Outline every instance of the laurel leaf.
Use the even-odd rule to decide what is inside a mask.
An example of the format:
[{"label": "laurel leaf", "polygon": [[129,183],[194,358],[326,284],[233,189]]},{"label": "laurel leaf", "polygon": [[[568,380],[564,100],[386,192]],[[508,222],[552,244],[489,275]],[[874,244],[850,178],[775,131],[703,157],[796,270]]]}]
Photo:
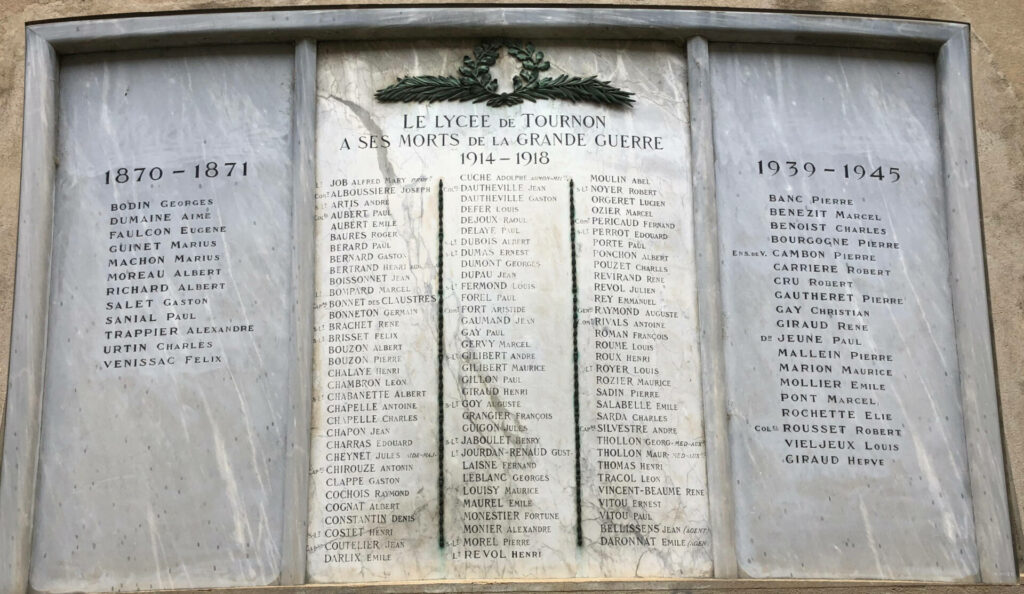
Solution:
[{"label": "laurel leaf", "polygon": [[[458,71],[461,77],[435,76],[401,77],[392,85],[376,92],[378,100],[388,102],[472,101],[494,107],[502,107],[548,99],[566,100],[573,103],[584,102],[617,106],[631,106],[634,102],[633,93],[616,88],[607,81],[599,81],[594,75],[584,78],[562,74],[554,78],[539,78],[539,72],[550,70],[550,62],[544,59],[544,53],[536,50],[531,42],[524,46],[518,41],[485,41],[472,50],[474,58],[465,55]],[[496,62],[503,47],[510,56],[520,61],[521,69],[519,75],[513,76],[513,93],[497,93],[498,83],[488,70]]]}]

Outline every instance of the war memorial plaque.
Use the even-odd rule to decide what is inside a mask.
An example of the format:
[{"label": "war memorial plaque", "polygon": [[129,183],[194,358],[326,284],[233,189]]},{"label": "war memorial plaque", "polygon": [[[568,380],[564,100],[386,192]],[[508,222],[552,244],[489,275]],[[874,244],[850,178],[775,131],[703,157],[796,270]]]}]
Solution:
[{"label": "war memorial plaque", "polygon": [[24,174],[15,321],[0,498],[0,590],[49,592],[461,580],[803,578],[1015,582],[981,262],[966,29],[962,25],[844,17],[665,10],[421,8],[287,11],[41,24],[28,31]]},{"label": "war memorial plaque", "polygon": [[[289,335],[289,321],[274,314],[284,308],[288,294],[265,286],[288,287],[290,253],[278,247],[287,243],[290,217],[290,109],[291,59],[287,48],[240,48],[214,52],[172,51],[68,59],[62,66],[58,172],[54,202],[54,260],[45,398],[49,406],[43,420],[32,582],[39,590],[136,589],[186,585],[198,580],[213,586],[274,579],[279,571],[284,400],[287,377],[276,354]],[[231,549],[239,545],[251,553],[243,558]]]},{"label": "war memorial plaque", "polygon": [[[317,180],[319,272],[316,333],[319,350],[312,461],[310,575],[325,582],[377,578],[708,575],[710,563],[695,321],[695,279],[689,187],[676,181],[689,167],[684,54],[673,44],[603,43],[582,50],[567,43],[507,42],[478,45],[467,58],[502,90],[502,70],[529,76],[531,62],[545,78],[604,70],[617,61],[625,84],[645,91],[618,104],[519,101],[504,108],[478,103],[381,102],[373,96],[415,67],[425,72],[443,72],[461,50],[453,44],[324,44],[319,53]],[[362,469],[367,477],[348,484],[337,469]],[[338,504],[361,493],[367,505]],[[368,431],[331,427],[341,425],[369,423]]]},{"label": "war memorial plaque", "polygon": [[[744,571],[760,576],[825,576],[841,571],[853,577],[960,579],[977,573],[970,490],[958,379],[943,208],[934,63],[907,54],[712,45],[711,66],[715,121],[731,122],[716,128],[716,155],[727,360],[745,362],[728,370],[731,441],[736,476],[738,560]],[[843,549],[841,557],[820,545],[831,540]]]}]

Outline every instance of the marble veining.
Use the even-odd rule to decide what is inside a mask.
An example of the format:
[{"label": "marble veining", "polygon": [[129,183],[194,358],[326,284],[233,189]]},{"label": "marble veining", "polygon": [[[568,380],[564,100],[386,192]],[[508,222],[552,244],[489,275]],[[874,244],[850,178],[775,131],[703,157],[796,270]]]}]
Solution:
[{"label": "marble veining", "polygon": [[292,54],[289,47],[271,46],[72,57],[62,60],[51,301],[31,584],[38,591],[120,590],[270,584],[279,577],[288,358],[283,353],[292,326],[289,320]]},{"label": "marble veining", "polygon": [[[533,9],[303,11],[280,29],[331,34],[403,26],[471,33],[530,26],[553,76],[594,75],[636,95],[632,109],[544,100],[499,109],[471,103],[381,104],[372,93],[407,75],[454,75],[479,39],[319,43],[270,45],[61,56],[58,90],[56,171],[41,432],[31,558],[9,582],[46,592],[435,579],[662,578],[722,575],[761,578],[900,579],[957,582],[1014,580],[1000,488],[985,478],[1002,471],[989,401],[987,326],[967,304],[976,242],[976,181],[961,142],[971,145],[969,92],[947,79],[964,75],[965,30],[956,25],[817,16],[761,15],[760,40],[867,33],[888,47],[945,47],[938,54],[712,43],[692,38],[690,64],[679,43],[542,39],[618,24],[618,34],[677,40],[698,29],[729,40],[750,15],[739,13]],[[166,39],[214,29],[247,38],[261,14],[208,24],[205,15],[38,25],[60,49],[130,47],[165,29]],[[305,495],[305,419],[296,424],[295,394],[312,390],[307,519],[295,521]],[[504,55],[490,70],[504,93],[522,65]],[[714,417],[723,391],[729,431],[702,410],[701,376]],[[708,512],[724,468],[731,484],[724,505]],[[710,534],[735,520],[735,543]],[[12,460],[34,440],[13,436]]]},{"label": "marble veining", "polygon": [[[454,75],[479,39],[452,42],[320,44],[318,75],[317,381],[310,503],[310,576],[316,582],[430,578],[646,577],[710,575],[711,566],[696,324],[696,299],[690,187],[685,52],[671,44],[532,40],[551,67],[542,76],[596,76],[636,95],[631,109],[544,99],[503,108],[471,103],[380,103],[372,94],[403,76]],[[509,90],[522,65],[504,54],[488,69],[500,93]],[[369,502],[334,503],[341,498],[366,498]],[[367,442],[333,439],[366,435]],[[384,331],[396,319],[404,330]],[[347,444],[361,451],[338,454]]]},{"label": "marble veining", "polygon": [[741,574],[751,577],[862,578],[968,581],[977,579],[978,569],[951,303],[934,60],[928,55],[712,44],[711,71],[728,400],[736,509],[737,556]]}]

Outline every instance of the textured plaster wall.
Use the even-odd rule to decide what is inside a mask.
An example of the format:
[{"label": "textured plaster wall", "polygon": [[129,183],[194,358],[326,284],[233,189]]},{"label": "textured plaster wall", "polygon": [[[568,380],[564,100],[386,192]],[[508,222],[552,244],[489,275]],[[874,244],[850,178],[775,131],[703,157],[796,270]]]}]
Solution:
[{"label": "textured plaster wall", "polygon": [[[633,0],[599,1],[590,4],[659,6],[676,5],[697,8],[739,8],[842,13],[961,21],[971,23],[976,118],[988,270],[1002,412],[1013,492],[1024,493],[1024,95],[1024,0],[684,0],[680,2],[648,2]],[[137,13],[248,8],[282,8],[325,5],[322,0],[309,2],[216,0],[211,1],[189,0],[0,0],[0,170],[0,336],[9,336],[12,308],[19,186],[24,63],[24,27],[27,22],[49,19]],[[0,339],[0,385],[6,385],[9,344]],[[1012,503],[1020,517],[1024,511],[1016,497]],[[5,395],[0,395],[0,411],[5,401]],[[358,4],[376,4],[371,0],[364,0]],[[1016,518],[1018,535],[1021,522]]]}]

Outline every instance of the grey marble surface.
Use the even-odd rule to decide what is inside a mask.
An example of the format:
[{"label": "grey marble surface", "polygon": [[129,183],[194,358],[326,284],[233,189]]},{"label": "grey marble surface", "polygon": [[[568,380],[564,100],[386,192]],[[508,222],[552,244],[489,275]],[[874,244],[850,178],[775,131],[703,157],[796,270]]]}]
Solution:
[{"label": "grey marble surface", "polygon": [[641,39],[674,42],[699,34],[713,41],[789,43],[935,51],[964,28],[964,24],[920,20],[869,18],[845,15],[768,13],[737,10],[696,10],[601,7],[444,7],[428,7],[294,10],[286,14],[275,12],[208,13],[102,19],[48,23],[32,26],[62,53],[205,43],[214,35],[226,35],[239,42],[311,38],[326,40],[435,39],[512,35],[537,38],[618,39]]},{"label": "grey marble surface", "polygon": [[989,583],[1017,583],[1018,571],[1013,541],[1002,435],[994,365],[993,336],[989,308],[977,306],[989,301],[982,230],[971,80],[970,31],[964,27],[940,50],[936,60],[942,149],[947,200],[948,231],[954,318],[957,337],[965,420],[978,552],[982,581]]},{"label": "grey marble surface", "polygon": [[286,585],[305,583],[309,476],[309,461],[313,351],[313,328],[315,196],[315,172],[314,151],[316,132],[316,43],[312,40],[301,40],[295,46],[293,142],[292,147],[293,162],[292,273],[292,316],[296,326],[291,336],[293,363],[288,384],[291,392],[290,425],[287,432],[284,508],[285,521],[283,534],[281,584]]},{"label": "grey marble surface", "polygon": [[708,484],[709,492],[709,516],[714,576],[720,578],[736,578],[736,572],[733,483],[730,470],[723,342],[723,329],[718,234],[717,199],[715,193],[714,153],[709,52],[709,43],[704,37],[692,37],[687,44],[689,104],[690,110],[694,231],[698,286],[699,339]]},{"label": "grey marble surface", "polygon": [[52,47],[36,33],[26,31],[25,118],[23,144],[17,273],[8,384],[2,466],[0,470],[0,554],[0,591],[20,591],[27,587],[34,513],[46,338],[46,325],[49,285],[49,265],[52,234],[35,232],[52,227],[56,134],[58,58]]},{"label": "grey marble surface", "polygon": [[934,59],[927,55],[712,45],[711,66],[730,434],[736,503],[737,558],[742,576],[864,578],[970,581],[979,578],[950,292]]},{"label": "grey marble surface", "polygon": [[279,577],[281,553],[284,433],[286,429],[290,282],[292,52],[288,46],[82,56],[62,61],[51,297],[31,586],[40,591],[116,590],[270,584]]}]

